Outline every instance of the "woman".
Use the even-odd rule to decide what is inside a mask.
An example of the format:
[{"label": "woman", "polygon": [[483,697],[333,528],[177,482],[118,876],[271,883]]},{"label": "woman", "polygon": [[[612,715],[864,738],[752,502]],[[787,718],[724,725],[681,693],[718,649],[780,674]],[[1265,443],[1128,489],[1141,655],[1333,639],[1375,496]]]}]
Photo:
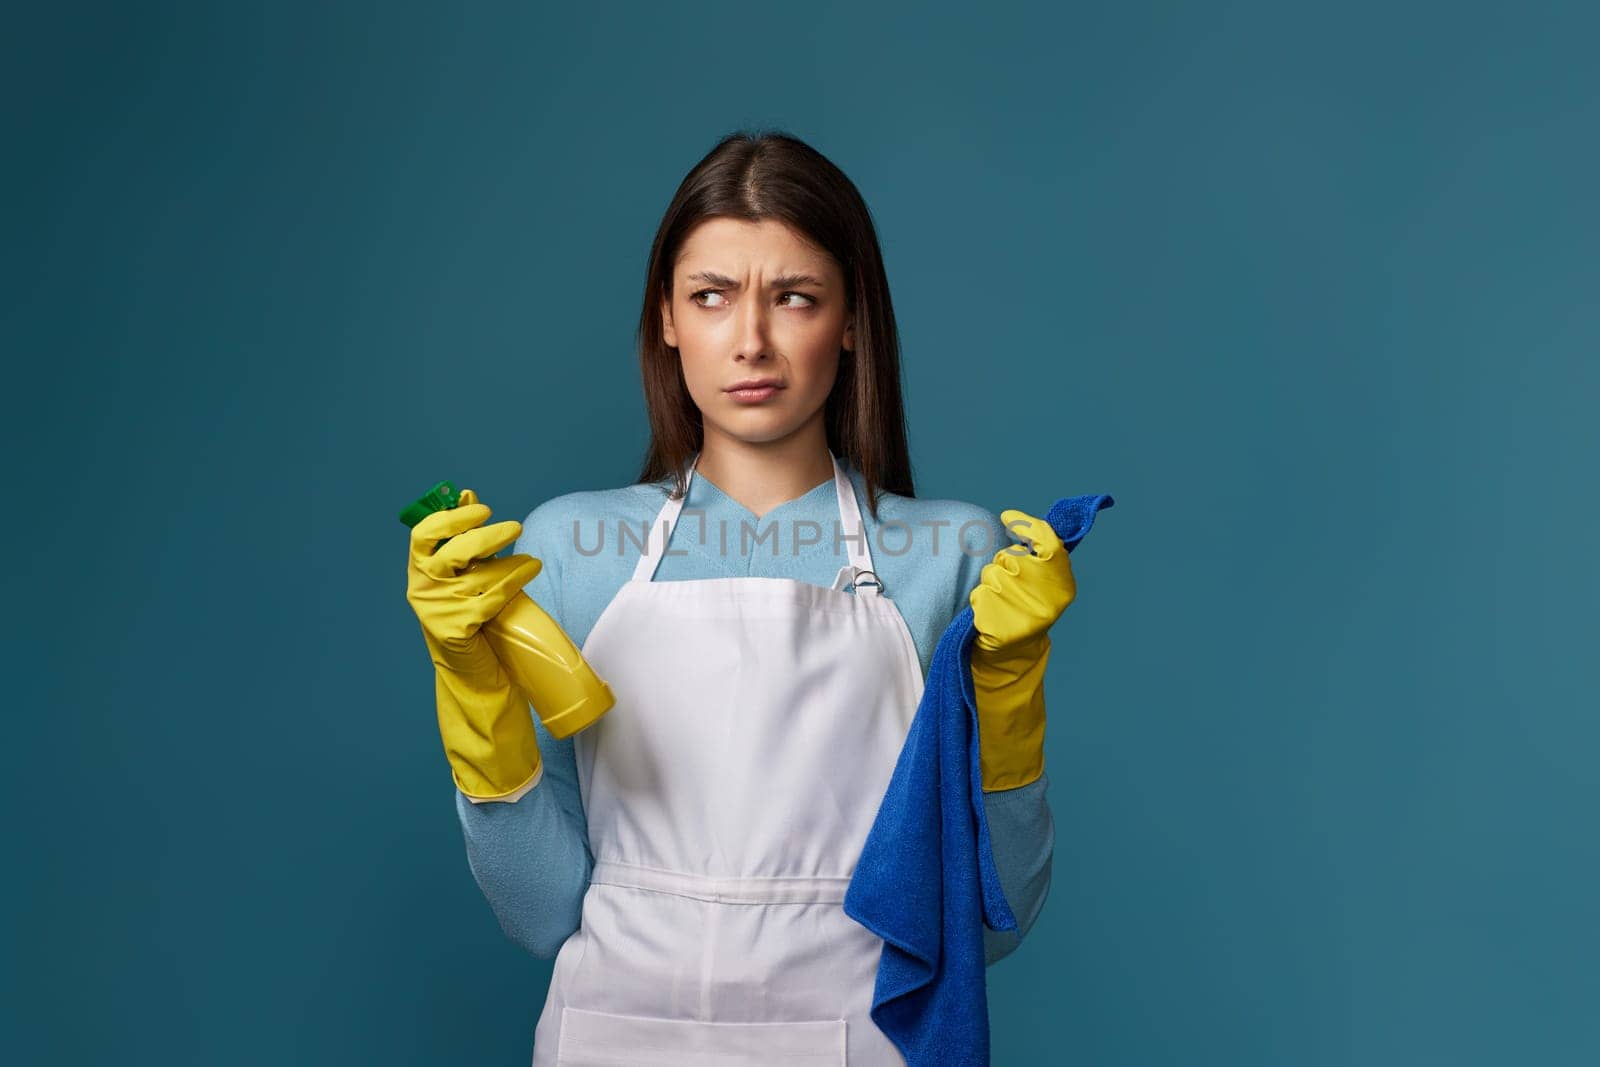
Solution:
[{"label": "woman", "polygon": [[[973,652],[986,809],[1004,890],[1020,922],[1017,934],[985,933],[989,963],[1009,952],[1037,916],[1049,885],[1053,834],[1042,764],[1044,632],[1074,595],[1068,558],[1046,523],[1017,511],[1003,513],[1034,547],[1016,546],[988,510],[953,500],[916,500],[909,470],[893,309],[870,214],[851,181],[811,147],[782,134],[726,137],[686,176],[659,229],[649,262],[639,343],[652,440],[636,485],[562,495],[535,508],[525,521],[481,525],[491,512],[466,490],[461,507],[431,516],[413,530],[410,592],[437,666],[439,723],[452,761],[470,868],[508,936],[556,964],[535,1036],[534,1065],[774,1062],[901,1064],[905,1061],[868,1016],[882,941],[842,913],[843,895],[905,739],[938,636],[970,601],[980,635]],[[486,619],[522,587],[558,620],[617,698],[612,710],[570,741],[556,741],[533,718],[476,633],[446,630],[432,604],[469,603]],[[515,539],[515,555],[490,558]]]}]

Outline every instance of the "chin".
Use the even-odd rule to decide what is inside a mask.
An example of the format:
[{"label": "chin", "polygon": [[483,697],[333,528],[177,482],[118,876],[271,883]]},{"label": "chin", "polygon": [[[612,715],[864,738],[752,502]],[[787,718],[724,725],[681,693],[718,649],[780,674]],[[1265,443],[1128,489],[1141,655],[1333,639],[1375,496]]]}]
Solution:
[{"label": "chin", "polygon": [[[802,428],[803,423],[796,423],[788,419],[745,417],[716,422],[717,428],[725,436],[750,444],[764,444],[782,440],[791,436]],[[746,414],[757,415],[761,413],[751,412]]]}]

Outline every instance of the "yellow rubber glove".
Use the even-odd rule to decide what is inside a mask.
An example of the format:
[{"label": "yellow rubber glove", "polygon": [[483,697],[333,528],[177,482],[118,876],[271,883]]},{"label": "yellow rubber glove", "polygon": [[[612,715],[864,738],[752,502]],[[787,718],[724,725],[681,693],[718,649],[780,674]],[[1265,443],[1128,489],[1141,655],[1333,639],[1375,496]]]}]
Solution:
[{"label": "yellow rubber glove", "polygon": [[461,490],[459,506],[427,515],[411,529],[407,597],[420,622],[426,644],[436,669],[436,706],[440,733],[458,790],[473,800],[497,800],[517,792],[535,780],[543,768],[528,700],[513,683],[480,630],[542,569],[542,562],[528,554],[488,559],[521,536],[521,523],[508,520],[479,528],[492,512],[468,489]]},{"label": "yellow rubber glove", "polygon": [[978,634],[973,643],[970,662],[979,719],[981,773],[984,792],[1016,788],[1037,780],[1043,773],[1045,715],[1043,681],[1050,645],[1047,631],[1075,597],[1075,583],[1066,547],[1046,521],[1011,508],[999,515],[1008,530],[1032,544],[1030,553],[1015,545],[1002,548],[984,568],[969,598]]}]

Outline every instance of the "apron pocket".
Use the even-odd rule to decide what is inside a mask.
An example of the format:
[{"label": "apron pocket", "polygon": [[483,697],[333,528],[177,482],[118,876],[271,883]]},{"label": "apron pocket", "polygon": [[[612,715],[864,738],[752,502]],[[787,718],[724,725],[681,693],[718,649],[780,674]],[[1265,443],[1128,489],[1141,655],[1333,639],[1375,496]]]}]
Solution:
[{"label": "apron pocket", "polygon": [[556,1062],[559,1067],[673,1067],[686,1064],[704,1064],[720,1067],[749,1064],[792,1064],[807,1067],[841,1067],[845,1064],[846,1020],[734,1023],[631,1016],[564,1007]]}]

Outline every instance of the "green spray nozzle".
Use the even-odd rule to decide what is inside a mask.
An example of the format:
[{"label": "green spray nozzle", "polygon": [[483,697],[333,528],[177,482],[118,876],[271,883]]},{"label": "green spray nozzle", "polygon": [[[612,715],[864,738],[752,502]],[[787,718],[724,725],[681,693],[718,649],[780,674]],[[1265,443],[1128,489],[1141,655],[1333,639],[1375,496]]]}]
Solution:
[{"label": "green spray nozzle", "polygon": [[[399,520],[409,528],[413,527],[427,515],[438,511],[450,509],[459,505],[460,493],[449,481],[439,481],[421,496],[404,508],[399,514]],[[445,537],[440,544],[449,539]]]}]

